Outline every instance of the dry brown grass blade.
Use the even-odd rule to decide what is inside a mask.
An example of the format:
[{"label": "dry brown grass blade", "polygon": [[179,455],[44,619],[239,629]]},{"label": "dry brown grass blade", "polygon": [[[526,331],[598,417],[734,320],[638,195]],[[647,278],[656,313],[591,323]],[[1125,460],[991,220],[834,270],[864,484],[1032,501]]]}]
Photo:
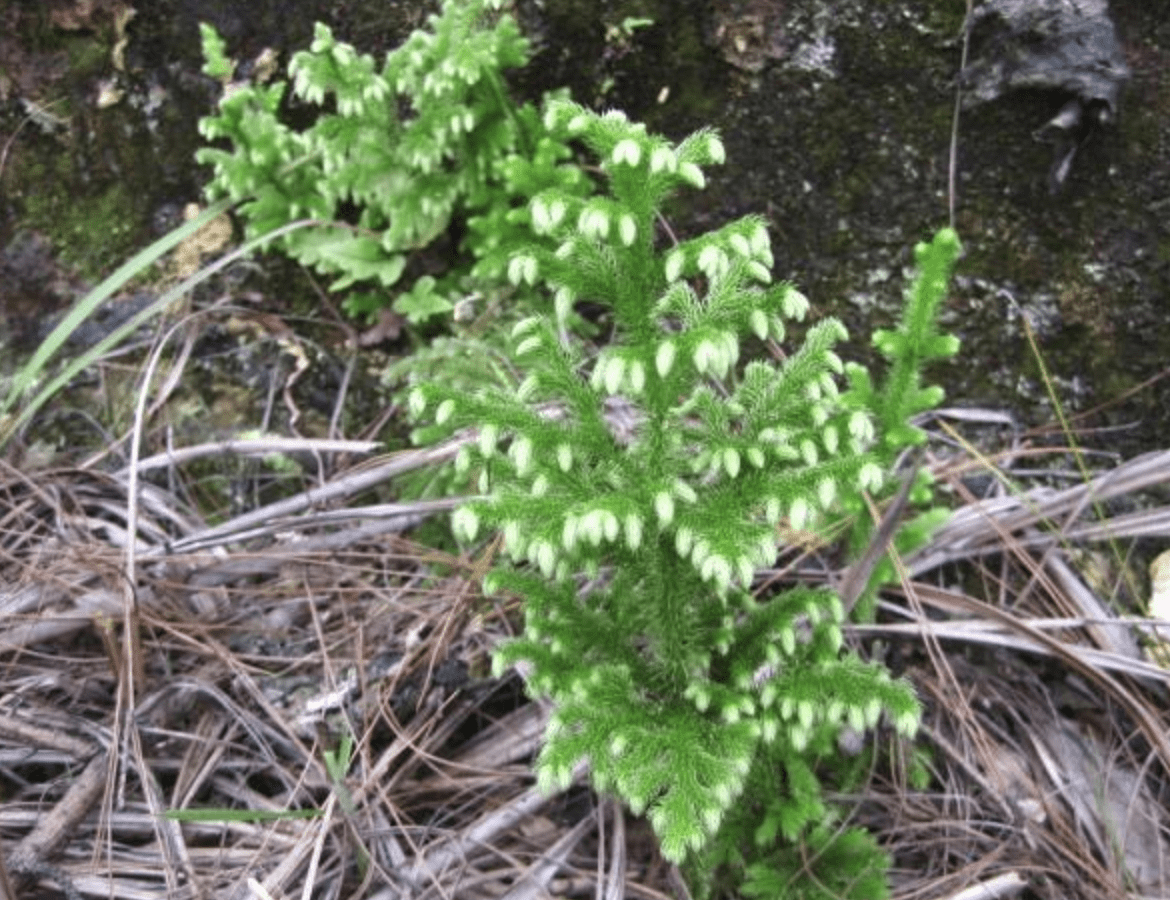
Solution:
[{"label": "dry brown grass blade", "polygon": [[608,853],[608,870],[602,883],[602,859],[599,855],[598,882],[605,884],[600,900],[622,900],[626,895],[626,849],[624,812],[619,802],[612,798],[607,798],[598,813],[599,837],[604,846],[604,825],[607,813],[612,823]]},{"label": "dry brown grass blade", "polygon": [[[964,895],[1010,873],[1002,888],[1018,892],[1021,875],[1035,896],[1100,900],[1165,895],[1170,888],[1170,818],[1165,811],[1170,789],[1170,673],[1146,658],[1135,636],[1135,622],[1119,616],[1126,603],[1091,587],[1079,571],[1076,543],[1108,539],[1124,559],[1136,552],[1128,537],[1170,539],[1162,506],[1170,476],[1170,452],[1140,457],[1071,487],[1018,489],[1010,472],[990,472],[1011,495],[969,500],[904,566],[903,600],[880,603],[881,622],[849,628],[856,637],[881,638],[919,686],[927,706],[926,743],[932,747],[936,793],[872,794],[882,820],[903,823],[888,835],[895,855],[909,871],[897,882],[899,899]],[[934,467],[943,483],[962,497],[977,465],[963,457]],[[928,638],[945,646],[945,672],[934,657],[926,665],[912,645]]]},{"label": "dry brown grass blade", "polygon": [[[1028,528],[1060,522],[1070,515],[1088,509],[1091,505],[1170,483],[1170,451],[1157,451],[1127,461],[1084,484],[1058,490],[1040,487],[1014,495],[970,503],[956,511],[933,536],[930,544],[906,559],[905,563],[912,576],[947,564],[1003,551],[1003,534],[1016,534]],[[1026,547],[1049,546],[1063,539],[1099,539],[1129,536],[1170,535],[1165,510],[1147,511],[1115,521],[1111,519],[1085,526],[1083,533],[1070,528],[1065,534],[1035,533],[1017,540]]]},{"label": "dry brown grass blade", "polygon": [[16,875],[31,876],[46,875],[49,861],[70,838],[78,824],[95,806],[101,794],[106,777],[107,753],[101,752],[90,759],[80,774],[50,811],[44,814],[33,829],[11,850],[6,861],[8,871]]},{"label": "dry brown grass blade", "polygon": [[569,855],[596,824],[590,816],[582,819],[556,841],[542,858],[532,863],[522,874],[515,885],[503,896],[502,900],[542,900],[549,895],[549,886],[554,877],[559,874],[566,865]]},{"label": "dry brown grass blade", "polygon": [[[1000,624],[1009,633],[1020,634],[1100,687],[1106,695],[1116,699],[1133,718],[1160,756],[1165,771],[1170,773],[1170,739],[1164,731],[1164,726],[1150,712],[1148,703],[1139,700],[1130,689],[1099,666],[1083,658],[1082,654],[1072,650],[1062,641],[1050,635],[1027,620],[964,594],[945,592],[931,586],[916,584],[913,589],[920,596],[942,601]],[[919,626],[928,632],[934,629],[933,623],[924,622]],[[1170,682],[1170,678],[1163,671],[1162,679]]]},{"label": "dry brown grass blade", "polygon": [[[99,746],[115,746],[123,630],[119,621],[126,553],[134,553],[136,612],[143,670],[137,697],[124,701],[127,747],[121,773],[97,779],[111,802],[84,815],[48,866],[81,894],[138,898],[250,898],[254,883],[283,898],[361,890],[372,896],[501,896],[529,872],[545,890],[592,890],[599,877],[626,885],[628,896],[663,898],[641,861],[610,851],[624,868],[600,870],[593,815],[568,814],[569,804],[590,804],[590,794],[578,786],[566,797],[543,797],[532,788],[531,759],[538,746],[547,711],[525,700],[515,675],[498,681],[484,675],[491,646],[513,628],[508,606],[484,603],[475,584],[486,560],[440,554],[395,536],[403,521],[424,517],[450,504],[337,508],[356,493],[437,457],[426,453],[387,458],[319,484],[312,508],[301,499],[209,529],[153,484],[140,484],[136,524],[127,513],[128,486],[124,478],[70,469],[29,477],[0,468],[0,597],[6,613],[0,627],[0,770],[30,777],[24,788],[6,782],[0,829],[10,847],[61,801],[60,776]],[[159,816],[166,809],[328,810],[317,818],[264,821],[177,822]],[[347,733],[355,738],[350,766],[338,783],[323,762]],[[46,890],[59,882],[40,874]]]}]

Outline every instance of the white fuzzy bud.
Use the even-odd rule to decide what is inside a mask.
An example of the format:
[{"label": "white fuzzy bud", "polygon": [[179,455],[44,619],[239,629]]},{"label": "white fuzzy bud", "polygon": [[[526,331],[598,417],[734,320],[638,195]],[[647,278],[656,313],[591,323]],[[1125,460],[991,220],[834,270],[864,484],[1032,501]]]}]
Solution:
[{"label": "white fuzzy bud", "polygon": [[543,199],[538,197],[533,199],[530,205],[530,210],[532,221],[533,230],[538,234],[545,234],[552,230],[552,226],[548,207]]},{"label": "white fuzzy bud", "polygon": [[753,260],[748,265],[748,271],[755,280],[763,284],[770,284],[772,280],[772,275],[769,267],[761,262]]},{"label": "white fuzzy bud", "polygon": [[410,393],[408,401],[409,410],[412,416],[417,418],[425,411],[427,403],[425,394],[421,389],[417,388]]},{"label": "white fuzzy bud", "polygon": [[570,552],[575,548],[578,536],[580,520],[576,516],[570,515],[565,518],[562,528],[562,546],[565,550]]},{"label": "white fuzzy bud", "polygon": [[749,238],[749,239],[754,256],[761,257],[766,253],[770,253],[770,239],[766,227],[761,223],[757,222]]},{"label": "white fuzzy bud", "polygon": [[917,715],[911,712],[906,713],[895,717],[894,726],[897,732],[905,738],[909,739],[914,737],[918,729],[919,724],[919,720]]},{"label": "white fuzzy bud", "polygon": [[720,336],[723,354],[728,361],[730,365],[734,365],[739,359],[739,343],[737,335],[734,331],[723,331]]},{"label": "white fuzzy bud", "polygon": [[692,361],[697,371],[701,374],[706,374],[709,368],[713,367],[715,362],[715,358],[718,354],[718,349],[711,341],[703,340],[696,348],[692,356]]},{"label": "white fuzzy bud", "polygon": [[700,682],[693,682],[684,689],[684,697],[692,702],[692,703],[699,712],[704,712],[708,709],[710,702],[710,693]]},{"label": "white fuzzy bud", "polygon": [[698,268],[712,280],[726,273],[730,263],[726,254],[721,248],[714,245],[707,245],[700,252],[697,262]]},{"label": "white fuzzy bud", "polygon": [[736,568],[738,578],[745,588],[750,587],[754,578],[755,568],[752,560],[747,555],[741,555],[736,561]]},{"label": "white fuzzy bud", "polygon": [[605,380],[605,372],[611,358],[610,354],[605,351],[601,351],[590,375],[590,386],[596,391],[602,391]]},{"label": "white fuzzy bud", "polygon": [[656,146],[651,154],[650,167],[652,173],[667,172],[673,172],[677,170],[678,166],[678,160],[676,155],[672,149],[666,146]]},{"label": "white fuzzy bud", "polygon": [[612,395],[619,392],[625,372],[625,361],[619,357],[615,356],[609,359],[603,376],[606,393]]},{"label": "white fuzzy bud", "polygon": [[865,463],[862,467],[858,475],[858,485],[862,490],[875,491],[881,487],[883,480],[882,469],[875,463],[871,461]]},{"label": "white fuzzy bud", "polygon": [[509,453],[518,475],[524,475],[531,465],[533,449],[532,441],[525,436],[521,436],[512,443],[509,449]]},{"label": "white fuzzy bud", "polygon": [[559,444],[556,450],[557,462],[562,472],[568,472],[572,465],[573,459],[572,447],[568,444]]},{"label": "white fuzzy bud", "polygon": [[656,354],[655,364],[659,377],[665,378],[672,368],[676,353],[675,347],[673,343],[668,341],[659,345]]},{"label": "white fuzzy bud", "polygon": [[707,154],[712,163],[721,164],[725,161],[726,156],[724,146],[720,138],[714,134],[707,134]]},{"label": "white fuzzy bud", "polygon": [[668,525],[673,521],[674,515],[674,500],[670,493],[661,490],[654,498],[654,505],[659,524],[664,527]]},{"label": "white fuzzy bud", "polygon": [[614,164],[620,164],[624,163],[632,167],[637,166],[641,158],[641,147],[637,142],[628,138],[619,141],[612,151],[612,160]]},{"label": "white fuzzy bud", "polygon": [[536,335],[532,335],[519,342],[515,350],[517,357],[522,357],[539,348],[542,342],[540,336]]},{"label": "white fuzzy bud", "polygon": [[539,316],[530,316],[521,320],[514,325],[511,331],[511,338],[514,340],[538,327],[541,321]]},{"label": "white fuzzy bud", "polygon": [[547,211],[547,219],[550,231],[561,224],[567,211],[567,206],[563,200],[558,198],[553,200],[548,204]]},{"label": "white fuzzy bud", "polygon": [[827,425],[822,433],[822,440],[826,450],[829,455],[836,455],[839,445],[839,436],[836,428],[832,425]]},{"label": "white fuzzy bud", "polygon": [[536,553],[536,561],[542,573],[546,578],[551,576],[555,567],[556,559],[555,551],[551,543],[542,540],[537,548]]},{"label": "white fuzzy bud", "polygon": [[494,454],[499,437],[499,430],[497,426],[489,423],[482,426],[479,433],[477,441],[480,451],[484,457],[490,457]]},{"label": "white fuzzy bud", "polygon": [[862,411],[855,411],[850,417],[848,425],[849,431],[852,437],[857,441],[865,445],[872,441],[875,433],[872,422],[868,416]]},{"label": "white fuzzy bud", "polygon": [[792,528],[799,531],[805,528],[809,521],[810,517],[810,510],[809,505],[805,499],[801,497],[796,499],[791,505],[789,515],[789,523]]},{"label": "white fuzzy bud", "polygon": [[633,217],[628,214],[623,213],[619,218],[618,225],[620,240],[624,246],[631,246],[635,241],[637,237],[637,226]]},{"label": "white fuzzy bud", "polygon": [[588,237],[601,240],[607,237],[610,229],[610,217],[604,210],[590,207],[586,207],[581,213],[578,220],[578,230]]},{"label": "white fuzzy bud", "polygon": [[696,164],[689,162],[684,162],[679,165],[678,173],[681,179],[697,189],[703,189],[706,185],[705,177],[702,171]]},{"label": "white fuzzy bud", "polygon": [[471,507],[465,506],[456,510],[452,518],[452,528],[456,539],[469,543],[473,541],[478,533],[479,523],[478,517]]},{"label": "white fuzzy bud", "polygon": [[572,308],[575,297],[572,291],[566,287],[561,287],[556,290],[554,297],[554,308],[558,321],[563,322],[568,316]]},{"label": "white fuzzy bud", "polygon": [[585,514],[581,519],[578,530],[579,534],[585,538],[595,547],[600,545],[602,539],[603,533],[600,511],[594,510]]},{"label": "white fuzzy bud", "polygon": [[635,360],[629,367],[628,378],[628,382],[631,389],[634,394],[640,394],[643,390],[645,386],[646,374],[645,366],[639,361]]},{"label": "white fuzzy bud", "polygon": [[514,558],[518,557],[520,552],[521,547],[520,524],[514,520],[510,520],[504,523],[503,531],[505,546],[510,555]]},{"label": "white fuzzy bud", "polygon": [[739,474],[741,462],[740,454],[733,448],[725,448],[722,455],[723,466],[727,474],[731,478],[736,478]]},{"label": "white fuzzy bud", "polygon": [[753,309],[750,315],[750,325],[752,330],[760,340],[766,340],[768,336],[769,326],[767,315],[761,309]]},{"label": "white fuzzy bud", "polygon": [[536,259],[526,255],[519,255],[510,260],[508,268],[508,279],[514,285],[525,283],[531,285],[535,284],[538,268]]},{"label": "white fuzzy bud", "polygon": [[806,297],[796,289],[790,287],[784,292],[782,300],[782,309],[785,315],[799,321],[803,320],[809,308],[809,303]]},{"label": "white fuzzy bud", "polygon": [[701,568],[701,576],[706,580],[712,581],[721,592],[726,591],[730,584],[732,573],[732,567],[728,560],[718,555],[714,554],[706,558]]},{"label": "white fuzzy bud", "polygon": [[643,534],[643,525],[641,517],[632,513],[625,516],[625,532],[626,542],[631,550],[637,550],[641,545]]}]

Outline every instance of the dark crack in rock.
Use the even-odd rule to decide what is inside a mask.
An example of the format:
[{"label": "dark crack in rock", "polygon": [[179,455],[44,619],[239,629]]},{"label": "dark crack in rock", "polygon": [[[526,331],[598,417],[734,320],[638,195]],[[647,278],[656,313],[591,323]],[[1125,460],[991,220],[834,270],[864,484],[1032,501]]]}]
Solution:
[{"label": "dark crack in rock", "polygon": [[991,101],[1017,89],[1050,90],[1064,95],[1064,102],[1057,113],[1034,133],[1037,139],[1054,145],[1054,156],[1048,179],[1049,191],[1057,193],[1065,182],[1078,149],[1100,127],[1116,121],[1121,91],[1130,73],[1109,13],[1108,0],[989,0],[973,11],[968,25],[973,49],[978,58],[960,73],[967,107]]}]

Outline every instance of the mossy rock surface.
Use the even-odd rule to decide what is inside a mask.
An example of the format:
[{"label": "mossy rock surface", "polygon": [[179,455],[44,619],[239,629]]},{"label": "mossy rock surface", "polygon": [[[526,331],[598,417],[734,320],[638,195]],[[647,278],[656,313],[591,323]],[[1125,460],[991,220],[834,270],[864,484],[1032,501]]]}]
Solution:
[{"label": "mossy rock surface", "polygon": [[[517,92],[529,98],[566,83],[583,103],[619,107],[675,139],[706,123],[723,132],[729,160],[703,194],[671,214],[680,236],[748,212],[765,213],[773,231],[778,276],[800,284],[818,311],[842,318],[860,343],[898,309],[911,246],[946,222],[951,121],[964,4],[926,0],[719,0],[701,5],[648,0],[518,0],[515,11],[535,47],[532,66],[512,79]],[[958,133],[956,226],[967,248],[945,323],[964,339],[963,359],[939,374],[954,402],[1013,409],[1028,423],[1049,420],[1052,411],[1022,323],[1031,324],[1063,405],[1073,413],[1115,398],[1163,370],[1170,347],[1170,83],[1170,3],[1114,0],[1113,12],[1131,73],[1116,127],[1096,135],[1079,151],[1065,191],[1050,197],[1045,183],[1052,152],[1031,134],[1059,108],[1060,99],[1040,92],[1016,94],[963,113]],[[207,176],[193,163],[197,121],[212,101],[216,86],[200,74],[196,22],[213,21],[245,61],[269,45],[286,52],[307,43],[314,17],[329,23],[339,38],[379,55],[424,21],[435,3],[257,0],[242,19],[232,5],[206,0],[162,0],[143,8],[125,28],[124,71],[113,65],[118,29],[99,17],[88,27],[66,32],[24,5],[5,11],[5,64],[0,86],[0,126],[11,135],[28,115],[26,100],[57,115],[60,128],[26,126],[14,140],[1,176],[7,201],[0,213],[0,251],[31,230],[49,240],[70,284],[94,280],[170,225]],[[1091,424],[1141,423],[1109,444],[1127,454],[1156,445],[1170,430],[1170,385],[1159,382],[1097,416]],[[99,110],[95,101],[104,78],[126,90],[120,102]]]}]

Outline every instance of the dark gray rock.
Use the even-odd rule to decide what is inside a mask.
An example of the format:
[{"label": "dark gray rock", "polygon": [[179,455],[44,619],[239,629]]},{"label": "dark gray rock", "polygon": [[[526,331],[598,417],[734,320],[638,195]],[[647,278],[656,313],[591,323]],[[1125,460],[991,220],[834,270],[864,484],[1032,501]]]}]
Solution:
[{"label": "dark gray rock", "polygon": [[1130,73],[1110,15],[1107,0],[989,0],[974,10],[967,25],[975,58],[960,75],[967,107],[994,100],[1016,89],[1050,90],[1063,96],[1063,103],[1056,114],[1035,132],[1036,138],[1054,145],[1054,156],[1049,175],[1049,188],[1054,194],[1063,186],[1078,148],[1100,127],[1115,122],[1122,89]]}]

